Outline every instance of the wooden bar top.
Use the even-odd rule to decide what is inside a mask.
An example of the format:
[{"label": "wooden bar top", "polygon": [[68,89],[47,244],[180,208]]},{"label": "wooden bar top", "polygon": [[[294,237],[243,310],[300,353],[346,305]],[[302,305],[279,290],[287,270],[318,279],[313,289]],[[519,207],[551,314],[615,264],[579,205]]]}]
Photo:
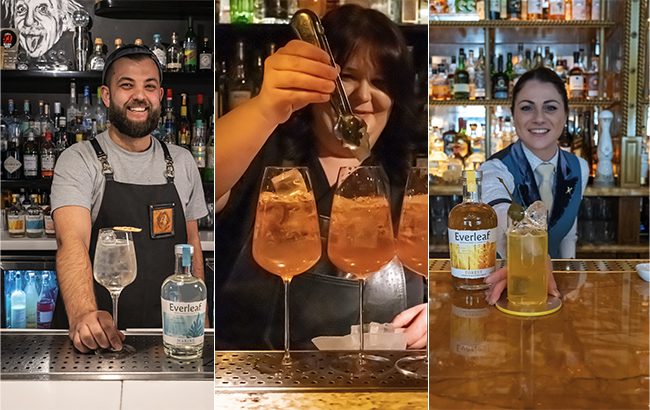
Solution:
[{"label": "wooden bar top", "polygon": [[429,409],[502,409],[506,408],[583,409],[599,408],[620,409],[649,409],[649,284],[641,279],[634,269],[635,264],[648,261],[554,261],[555,277],[562,295],[563,306],[557,313],[537,318],[524,318],[507,315],[486,304],[483,292],[473,293],[453,290],[450,274],[446,268],[434,269],[429,276],[430,310]]}]

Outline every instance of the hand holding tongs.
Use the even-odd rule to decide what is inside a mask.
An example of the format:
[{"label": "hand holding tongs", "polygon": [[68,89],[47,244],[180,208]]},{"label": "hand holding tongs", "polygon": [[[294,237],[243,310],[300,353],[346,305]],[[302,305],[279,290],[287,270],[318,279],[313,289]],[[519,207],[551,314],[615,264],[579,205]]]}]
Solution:
[{"label": "hand holding tongs", "polygon": [[[353,113],[342,82],[338,74],[335,83],[335,88],[330,101],[338,117],[334,127],[334,133],[344,146],[352,151],[356,158],[362,162],[370,156],[370,144],[365,121]],[[294,14],[290,22],[291,27],[300,39],[320,48],[329,54],[331,65],[335,67],[336,65],[321,23],[317,15],[308,9],[301,9]]]}]

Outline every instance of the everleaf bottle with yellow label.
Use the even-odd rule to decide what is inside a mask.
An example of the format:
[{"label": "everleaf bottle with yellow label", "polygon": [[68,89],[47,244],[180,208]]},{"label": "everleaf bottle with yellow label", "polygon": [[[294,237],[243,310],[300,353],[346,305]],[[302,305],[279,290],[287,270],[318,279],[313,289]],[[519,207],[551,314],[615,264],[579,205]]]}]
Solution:
[{"label": "everleaf bottle with yellow label", "polygon": [[481,202],[481,187],[482,171],[466,170],[463,173],[463,202],[455,206],[450,212],[448,219],[448,227],[452,280],[454,285],[457,289],[470,290],[480,290],[489,287],[483,280],[495,269],[496,261],[496,238],[497,216],[491,206]]}]

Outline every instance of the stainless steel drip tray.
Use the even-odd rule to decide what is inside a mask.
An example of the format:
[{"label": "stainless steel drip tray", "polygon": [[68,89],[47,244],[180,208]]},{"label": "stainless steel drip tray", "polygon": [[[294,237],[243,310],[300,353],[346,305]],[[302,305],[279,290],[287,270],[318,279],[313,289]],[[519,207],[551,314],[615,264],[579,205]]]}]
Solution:
[{"label": "stainless steel drip tray", "polygon": [[3,330],[0,333],[1,374],[3,379],[66,380],[165,380],[212,379],[214,367],[213,356],[213,333],[206,331],[202,360],[183,362],[167,358],[163,350],[161,330],[135,331],[125,331],[127,343],[136,349],[135,353],[123,359],[109,359],[93,353],[83,354],[75,350],[65,330]]},{"label": "stainless steel drip tray", "polygon": [[396,370],[395,361],[403,357],[424,355],[424,351],[380,351],[366,352],[386,357],[387,361],[379,363],[368,372],[346,373],[337,370],[333,364],[339,357],[348,354],[354,355],[358,352],[332,351],[292,351],[291,356],[293,364],[290,369],[285,369],[280,363],[284,352],[270,351],[263,352],[257,351],[234,352],[230,351],[216,351],[215,356],[215,393],[253,392],[262,391],[427,391],[427,380],[405,376]]}]

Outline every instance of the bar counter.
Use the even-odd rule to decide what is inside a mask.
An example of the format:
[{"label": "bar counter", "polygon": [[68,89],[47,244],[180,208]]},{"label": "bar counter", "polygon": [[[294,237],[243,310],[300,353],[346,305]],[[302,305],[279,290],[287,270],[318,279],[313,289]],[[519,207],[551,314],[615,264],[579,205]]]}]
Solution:
[{"label": "bar counter", "polygon": [[424,351],[374,351],[369,353],[380,355],[390,359],[380,366],[382,372],[369,375],[357,374],[352,375],[338,372],[331,364],[340,356],[358,353],[341,351],[292,351],[291,356],[295,365],[292,370],[283,370],[279,364],[284,352],[270,351],[216,351],[215,356],[215,409],[346,409],[402,409],[425,410],[427,406],[427,384],[426,379],[405,376],[397,371],[394,366],[396,360],[403,357],[423,355]]},{"label": "bar counter", "polygon": [[9,330],[0,331],[0,349],[2,364],[2,379],[0,383],[1,409],[54,409],[135,410],[148,408],[163,409],[189,408],[203,410],[212,410],[213,362],[213,331],[206,331],[203,355],[202,359],[182,362],[167,358],[164,354],[161,329],[126,330],[126,342],[136,349],[135,353],[123,359],[111,359],[93,354],[81,354],[74,349],[66,331],[60,330]]},{"label": "bar counter", "polygon": [[429,281],[430,301],[430,328],[429,409],[494,409],[517,408],[578,409],[602,408],[619,409],[649,409],[649,365],[648,334],[650,286],[635,272],[635,265],[648,260],[553,260],[554,275],[561,293],[563,305],[558,312],[545,316],[529,318],[508,315],[485,303],[483,292],[471,293],[453,290],[448,260],[431,260]]}]

